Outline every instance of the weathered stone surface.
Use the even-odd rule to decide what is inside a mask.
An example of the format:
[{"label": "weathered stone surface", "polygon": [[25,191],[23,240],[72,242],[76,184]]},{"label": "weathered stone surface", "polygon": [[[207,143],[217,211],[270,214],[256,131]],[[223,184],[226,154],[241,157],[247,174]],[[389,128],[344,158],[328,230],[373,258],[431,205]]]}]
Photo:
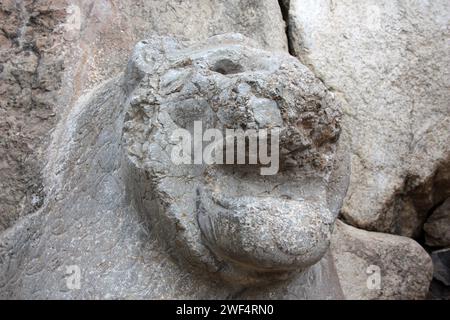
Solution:
[{"label": "weathered stone surface", "polygon": [[450,287],[450,249],[445,249],[437,251],[436,251],[432,253],[432,258],[434,265],[434,278],[441,282],[448,287]]},{"label": "weathered stone surface", "polygon": [[434,247],[450,247],[450,197],[442,205],[436,209],[428,219],[424,226],[426,245]]},{"label": "weathered stone surface", "polygon": [[[346,224],[338,220],[333,234],[332,245],[332,253],[344,295],[346,299],[422,299],[426,297],[433,274],[433,265],[430,257],[422,247],[413,240],[409,238],[360,230]],[[377,274],[379,270],[380,285],[377,287]],[[373,278],[374,283],[370,282]]]},{"label": "weathered stone surface", "polygon": [[75,105],[78,98],[96,85],[123,71],[132,49],[138,41],[152,34],[173,34],[195,40],[199,40],[224,32],[240,32],[252,37],[263,46],[275,50],[286,50],[287,44],[281,12],[276,0],[241,1],[205,0],[198,1],[120,0],[105,1],[93,0],[9,0],[0,2],[0,204],[0,231],[12,225],[18,217],[31,213],[43,205],[49,186],[44,186],[41,172],[47,161],[45,151],[50,133],[59,119],[64,119]]},{"label": "weathered stone surface", "polygon": [[67,64],[74,63],[73,73],[69,76],[74,82],[74,92],[82,92],[122,71],[136,43],[141,40],[153,35],[172,35],[196,41],[203,40],[213,35],[231,32],[239,32],[253,39],[266,49],[287,51],[287,39],[280,9],[276,0],[251,0],[243,2],[238,0],[225,1],[221,0],[208,0],[186,1],[170,0],[166,1],[152,0],[86,0],[69,0],[67,8],[69,15],[65,24],[66,32],[64,37],[72,43],[71,48],[74,54],[74,59],[69,60]]},{"label": "weathered stone surface", "polygon": [[[172,243],[167,243],[156,233],[158,229],[173,231],[164,227],[164,221],[155,222],[139,205],[145,203],[136,189],[140,186],[151,187],[150,185],[129,183],[140,177],[148,181],[143,175],[134,176],[123,148],[129,148],[131,132],[138,140],[140,132],[127,129],[127,142],[122,144],[122,129],[125,121],[131,121],[131,113],[125,117],[126,106],[131,102],[142,107],[134,97],[146,90],[150,100],[154,81],[146,83],[137,71],[150,70],[149,60],[134,59],[125,76],[112,79],[81,98],[66,120],[58,125],[49,151],[51,156],[46,171],[46,183],[54,187],[49,192],[49,199],[39,211],[20,220],[0,236],[0,297],[6,298],[244,298],[257,297],[261,298],[334,299],[343,297],[329,253],[319,251],[320,261],[308,260],[308,255],[298,260],[306,262],[299,271],[290,273],[284,280],[274,281],[268,286],[256,288],[246,282],[223,280],[215,273],[207,272],[180,259],[174,259]],[[276,78],[285,76],[285,72],[299,71],[292,78],[298,81],[293,88],[304,82],[304,93],[313,89],[312,96],[330,97],[322,85],[295,59],[287,55],[275,54],[280,61],[265,71],[253,71],[267,74],[262,79],[273,79],[274,83],[266,82],[259,88],[263,91],[276,88],[276,84],[286,87],[284,92],[301,95],[303,91],[291,92],[289,83],[278,83]],[[255,61],[271,60],[272,54],[253,47],[250,41],[238,35],[215,38],[198,47],[200,66],[205,47],[211,46],[217,57],[226,55],[231,46],[237,55],[259,56]],[[204,241],[197,238],[188,237],[183,231],[191,228],[190,232],[195,233],[199,226],[182,226],[180,221],[181,228],[175,230],[173,236],[180,249],[204,246],[200,243],[186,244],[181,241]],[[155,55],[165,45],[184,47],[174,39],[154,38],[146,43],[158,43],[162,46],[146,47],[144,42],[138,45],[136,58],[153,50]],[[69,290],[67,286],[67,267],[78,266],[81,272],[81,290]],[[326,193],[323,189],[323,206],[333,208],[326,223],[332,223],[339,208],[335,196],[326,201]],[[215,75],[222,80],[252,78],[252,70],[239,75]],[[332,101],[318,99],[323,104],[315,106],[319,112],[325,106],[336,108]],[[325,177],[333,166],[310,170]],[[194,197],[186,200],[186,207],[197,201]],[[195,58],[195,48],[185,53]],[[137,90],[129,97],[129,90],[135,86]],[[333,173],[333,182],[342,180]],[[246,60],[241,60],[242,67],[248,67]],[[323,218],[319,215],[315,218],[320,222]],[[160,104],[162,109],[171,104]],[[213,70],[203,69],[209,75]],[[323,122],[327,119],[325,115],[321,115]],[[315,199],[305,198],[306,203]],[[213,259],[212,253],[204,253]],[[168,54],[167,59],[177,56]],[[332,112],[329,119],[335,119]],[[310,225],[304,225],[311,231]]]},{"label": "weathered stone surface", "polygon": [[0,231],[8,227],[19,217],[34,211],[43,204],[45,193],[41,175],[39,173],[45,163],[44,143],[42,139],[55,124],[56,91],[61,87],[63,67],[63,29],[61,25],[66,17],[64,1],[9,1],[0,1]]},{"label": "weathered stone surface", "polygon": [[[260,50],[286,51],[287,46],[281,12],[277,1],[157,1],[1,0],[0,5],[0,298],[212,298],[333,299],[415,299],[424,297],[430,278],[430,262],[423,250],[411,240],[356,229],[339,222],[331,239],[329,233],[347,190],[350,153],[355,171],[342,218],[359,227],[416,236],[427,216],[450,196],[448,33],[449,8],[443,1],[374,1],[369,4],[356,1],[278,1],[291,11],[282,13],[289,23],[290,48],[325,84],[292,57]],[[285,129],[282,173],[263,182],[249,169],[208,168],[205,175],[159,163],[146,152],[145,135],[137,114],[147,114],[155,104],[169,108],[162,122],[186,128],[205,105],[224,104],[223,111],[206,113],[205,121],[217,117],[221,126],[281,127]],[[444,206],[434,211],[425,228],[428,244],[446,234],[438,214]],[[367,290],[368,263],[381,267],[381,290]],[[449,289],[440,280],[443,268],[436,269],[431,291],[432,298],[448,296]],[[146,43],[140,43],[125,76],[122,72],[135,42],[153,35],[179,35],[190,41],[154,36]],[[336,95],[344,101],[344,143],[336,144],[339,130]],[[68,289],[68,267],[81,268],[81,290]],[[205,102],[184,115],[183,92]],[[190,188],[192,181],[176,181],[187,172],[193,179],[206,177],[199,188]],[[212,35],[237,30],[255,41],[236,35],[215,38],[196,44]],[[178,203],[179,210],[154,211],[158,204]],[[158,179],[167,167],[173,172],[169,185]],[[148,58],[154,56],[162,68],[151,76],[145,75],[155,67]],[[186,215],[194,206],[201,219]],[[219,199],[226,211],[224,215],[217,214]],[[139,62],[139,51],[147,56]],[[121,138],[125,122],[126,140]],[[46,149],[50,131],[55,130]],[[152,194],[153,201],[141,198]],[[251,86],[236,86],[243,81]]]},{"label": "weathered stone surface", "polygon": [[450,182],[448,171],[450,167],[450,78],[449,71],[450,59],[449,2],[445,0],[431,1],[363,1],[291,0],[289,14],[289,37],[292,51],[320,77],[324,82],[347,102],[344,111],[343,129],[352,154],[352,174],[350,188],[342,212],[344,220],[361,228],[417,237],[420,232],[429,210],[450,196]]},{"label": "weathered stone surface", "polygon": [[[286,276],[289,272],[305,269],[319,261],[328,249],[333,223],[340,209],[329,204],[330,197],[341,203],[346,191],[345,185],[329,194],[328,187],[335,160],[335,152],[340,132],[340,108],[333,96],[314,75],[295,58],[285,53],[271,53],[262,50],[254,43],[238,34],[211,37],[207,42],[191,46],[171,38],[154,38],[140,42],[136,47],[127,72],[130,95],[124,131],[131,176],[129,188],[138,209],[151,220],[152,225],[158,224],[161,238],[169,245],[174,256],[226,277],[238,277],[240,283],[259,281],[263,278]],[[268,128],[279,131],[280,170],[262,176],[262,165],[207,165],[203,162],[193,165],[181,165],[173,161],[172,152],[180,145],[171,140],[171,135],[181,128],[194,134],[194,121],[202,121],[203,130],[214,128],[224,133],[226,129],[264,130]],[[263,122],[259,117],[260,112],[264,113]]]},{"label": "weathered stone surface", "polygon": [[434,275],[430,290],[430,299],[437,299],[450,300],[450,249],[444,249],[433,252],[431,255],[434,267]]}]

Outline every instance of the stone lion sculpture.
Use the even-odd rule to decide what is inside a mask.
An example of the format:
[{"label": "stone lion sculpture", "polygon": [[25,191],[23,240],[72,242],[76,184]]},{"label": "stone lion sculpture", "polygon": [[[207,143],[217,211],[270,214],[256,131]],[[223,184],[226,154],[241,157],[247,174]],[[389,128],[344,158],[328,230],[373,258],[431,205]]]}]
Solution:
[{"label": "stone lion sculpture", "polygon": [[[340,107],[333,96],[313,74],[295,58],[283,53],[271,53],[261,50],[250,40],[234,34],[209,38],[207,42],[190,46],[171,38],[154,38],[138,43],[128,68],[128,83],[129,97],[125,104],[126,111],[124,133],[127,164],[130,170],[129,189],[138,210],[150,217],[151,224],[164,242],[170,247],[176,258],[214,273],[218,273],[232,282],[257,283],[286,277],[291,273],[306,269],[319,261],[328,249],[332,228],[345,192],[345,186],[335,186],[332,173],[337,170],[336,149],[340,131]],[[274,175],[261,175],[258,165],[232,164],[206,164],[186,165],[174,164],[170,156],[174,145],[170,134],[180,128],[193,132],[194,122],[199,120],[207,127],[222,130],[233,128],[255,130],[278,129],[280,170]]]},{"label": "stone lion sculpture", "polygon": [[[348,161],[337,152],[340,132],[340,107],[332,93],[299,61],[285,53],[264,51],[250,40],[237,33],[213,37],[200,44],[168,37],[153,37],[137,44],[125,73],[101,85],[82,98],[55,132],[45,173],[48,199],[40,211],[20,221],[2,235],[0,248],[1,266],[0,292],[2,297],[16,298],[342,298],[342,291],[328,250],[332,229],[348,185]],[[175,164],[170,157],[177,144],[170,136],[178,128],[192,133],[195,121],[202,121],[205,129],[225,129],[274,130],[279,136],[279,168],[275,175],[261,175],[262,164]]]}]

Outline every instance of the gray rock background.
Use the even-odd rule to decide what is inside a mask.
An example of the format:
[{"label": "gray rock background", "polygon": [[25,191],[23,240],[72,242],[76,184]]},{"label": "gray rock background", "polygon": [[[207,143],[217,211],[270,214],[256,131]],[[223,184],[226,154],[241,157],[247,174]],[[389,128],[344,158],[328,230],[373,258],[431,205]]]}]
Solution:
[{"label": "gray rock background", "polygon": [[[422,299],[426,296],[429,284],[433,275],[433,269],[430,257],[420,245],[409,238],[360,230],[338,221],[335,230],[334,238],[332,242],[332,251],[338,275],[346,299]],[[369,275],[373,272],[380,272],[380,279],[379,290],[376,289],[376,281],[371,287]]]},{"label": "gray rock background", "polygon": [[444,203],[435,209],[428,219],[424,226],[425,236],[425,241],[426,245],[433,247],[450,247],[450,227],[449,229],[450,221],[450,197]]},{"label": "gray rock background", "polygon": [[289,8],[289,25],[290,45],[293,52],[302,61],[311,67],[326,85],[340,95],[347,105],[344,111],[344,128],[347,132],[347,144],[351,146],[352,172],[350,187],[342,212],[343,218],[351,224],[366,229],[403,235],[416,238],[420,236],[423,224],[432,209],[450,196],[450,181],[449,177],[450,157],[450,76],[449,72],[450,58],[450,4],[445,0],[429,1],[365,1],[291,0]]},{"label": "gray rock background", "polygon": [[[444,202],[450,196],[449,147],[450,122],[449,95],[449,4],[445,1],[353,1],[349,0],[231,1],[60,1],[0,0],[0,177],[0,298],[320,298],[395,299],[424,298],[428,290],[432,265],[428,254],[411,239],[364,231],[338,223],[330,253],[309,272],[291,282],[261,291],[247,288],[225,288],[175,264],[144,226],[145,220],[127,206],[117,158],[109,156],[118,153],[122,111],[117,109],[121,96],[120,77],[134,44],[152,34],[172,34],[198,41],[216,33],[240,32],[254,39],[266,49],[289,51],[307,65],[344,103],[346,141],[351,150],[352,170],[350,189],[342,211],[342,218],[354,227],[417,238],[423,244],[423,225],[427,236],[445,238],[449,229]],[[379,266],[386,281],[382,290],[368,292],[363,286],[365,268],[372,264]],[[84,289],[70,292],[65,285],[66,267],[73,264],[89,266],[82,270]],[[439,242],[438,248],[448,246],[447,242]],[[432,226],[441,221],[438,231]],[[287,23],[288,42],[283,16]]]}]

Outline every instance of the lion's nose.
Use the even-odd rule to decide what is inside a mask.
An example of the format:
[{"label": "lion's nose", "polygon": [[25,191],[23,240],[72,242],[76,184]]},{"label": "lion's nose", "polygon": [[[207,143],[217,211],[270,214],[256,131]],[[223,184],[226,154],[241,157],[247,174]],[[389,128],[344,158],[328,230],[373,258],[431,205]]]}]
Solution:
[{"label": "lion's nose", "polygon": [[250,109],[253,114],[253,118],[260,129],[269,128],[281,127],[283,122],[279,108],[277,102],[266,98],[251,97],[249,101]]}]

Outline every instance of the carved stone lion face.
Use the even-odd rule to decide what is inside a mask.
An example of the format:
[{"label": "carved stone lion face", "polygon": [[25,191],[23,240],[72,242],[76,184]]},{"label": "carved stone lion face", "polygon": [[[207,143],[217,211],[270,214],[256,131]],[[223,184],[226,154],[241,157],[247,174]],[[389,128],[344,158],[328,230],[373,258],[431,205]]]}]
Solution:
[{"label": "carved stone lion face", "polygon": [[[340,109],[333,96],[313,74],[295,58],[283,53],[273,53],[262,50],[250,40],[238,34],[214,36],[201,44],[193,44],[166,37],[157,37],[138,43],[126,73],[125,82],[129,93],[124,130],[124,145],[129,178],[128,186],[135,205],[140,212],[150,217],[152,229],[181,263],[188,263],[220,274],[231,281],[254,283],[276,278],[282,278],[296,270],[302,270],[316,263],[327,251],[334,222],[346,190],[346,173],[339,169],[341,162],[335,157],[340,130]],[[273,175],[261,175],[261,164],[174,164],[172,152],[177,143],[172,140],[173,131],[183,129],[194,134],[195,121],[201,121],[204,129],[278,130],[279,138],[279,171]]]}]

